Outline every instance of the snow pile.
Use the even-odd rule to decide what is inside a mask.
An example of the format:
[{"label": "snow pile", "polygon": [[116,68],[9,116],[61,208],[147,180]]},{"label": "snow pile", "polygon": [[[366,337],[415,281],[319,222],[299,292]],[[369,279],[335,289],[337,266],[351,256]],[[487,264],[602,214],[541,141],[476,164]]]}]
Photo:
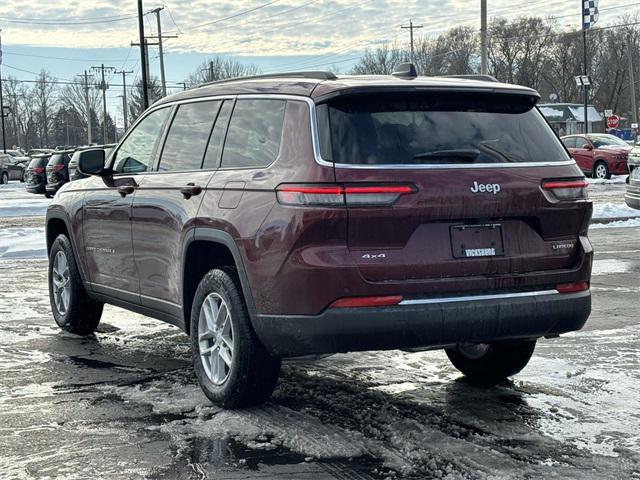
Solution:
[{"label": "snow pile", "polygon": [[614,175],[609,179],[587,178],[588,182],[592,185],[611,184],[626,184],[627,174],[623,175]]},{"label": "snow pile", "polygon": [[640,218],[632,218],[632,219],[616,221],[611,222],[607,223],[595,223],[590,225],[590,229],[613,228],[623,228],[636,227],[640,227]]},{"label": "snow pile", "polygon": [[5,228],[0,230],[0,258],[46,258],[46,245],[44,228],[22,228],[16,227],[14,228]]},{"label": "snow pile", "polygon": [[640,211],[632,208],[623,203],[614,203],[606,202],[608,203],[594,204],[593,219],[610,218],[614,218],[618,219],[623,218],[633,218],[640,217]]}]

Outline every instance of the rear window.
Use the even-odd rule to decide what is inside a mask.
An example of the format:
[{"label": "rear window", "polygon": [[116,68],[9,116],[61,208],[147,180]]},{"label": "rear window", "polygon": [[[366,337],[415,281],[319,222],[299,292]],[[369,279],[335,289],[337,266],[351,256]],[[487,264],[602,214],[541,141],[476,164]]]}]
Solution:
[{"label": "rear window", "polygon": [[45,167],[49,161],[50,157],[34,157],[36,158],[32,158],[31,162],[29,164],[28,168],[30,168]]},{"label": "rear window", "polygon": [[456,164],[566,161],[570,159],[556,136],[529,98],[511,95],[467,93],[445,94],[440,92],[436,94],[362,94],[345,97],[318,106],[318,123],[322,158],[336,163],[385,165],[402,164]]},{"label": "rear window", "polygon": [[64,162],[69,159],[68,158],[67,154],[55,154],[50,157],[48,164],[49,165],[55,165],[64,164]]}]

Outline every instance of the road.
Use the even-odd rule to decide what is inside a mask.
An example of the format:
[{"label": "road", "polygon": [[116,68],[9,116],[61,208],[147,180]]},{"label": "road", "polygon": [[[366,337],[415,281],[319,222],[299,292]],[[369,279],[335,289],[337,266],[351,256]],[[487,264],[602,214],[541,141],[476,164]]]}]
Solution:
[{"label": "road", "polygon": [[[640,228],[595,228],[590,235],[596,251],[592,288],[594,307],[592,316],[583,331],[540,342],[529,366],[511,381],[487,390],[470,386],[455,372],[442,352],[407,353],[395,351],[336,355],[317,362],[287,364],[272,401],[264,406],[240,412],[223,411],[209,404],[194,381],[187,337],[172,326],[113,307],[107,307],[97,334],[89,339],[62,333],[51,318],[46,282],[45,258],[0,258],[0,478],[301,479],[419,479],[552,478],[565,479],[640,478],[640,329],[638,301],[640,290]],[[38,228],[34,217],[4,217],[3,228]],[[608,196],[606,201],[620,201],[620,197]]]}]

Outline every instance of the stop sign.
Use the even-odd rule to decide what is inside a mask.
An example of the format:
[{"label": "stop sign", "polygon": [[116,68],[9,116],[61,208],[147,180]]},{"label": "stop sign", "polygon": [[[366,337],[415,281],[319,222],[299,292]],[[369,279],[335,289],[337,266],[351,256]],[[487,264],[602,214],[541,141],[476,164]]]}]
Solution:
[{"label": "stop sign", "polygon": [[612,115],[607,118],[607,124],[608,128],[614,129],[618,127],[620,118],[616,115]]}]

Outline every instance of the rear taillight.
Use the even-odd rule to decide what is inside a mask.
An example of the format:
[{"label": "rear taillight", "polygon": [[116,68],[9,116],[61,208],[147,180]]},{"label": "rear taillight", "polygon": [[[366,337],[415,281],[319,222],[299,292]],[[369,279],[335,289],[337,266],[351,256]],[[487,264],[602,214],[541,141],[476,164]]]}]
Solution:
[{"label": "rear taillight", "polygon": [[40,174],[45,172],[45,168],[43,167],[36,167],[32,169],[33,173]]},{"label": "rear taillight", "polygon": [[580,282],[568,283],[556,285],[556,290],[560,293],[574,293],[589,290],[589,283],[585,281]]},{"label": "rear taillight", "polygon": [[543,190],[550,193],[556,200],[582,200],[587,198],[587,192],[588,182],[584,179],[574,179],[570,180],[547,180],[543,181],[542,186]]},{"label": "rear taillight", "polygon": [[387,296],[379,296],[357,297],[344,298],[337,300],[330,305],[330,308],[357,308],[376,307],[397,305],[402,301],[403,297],[399,295],[389,295]]},{"label": "rear taillight", "polygon": [[56,165],[52,165],[51,168],[56,171],[59,171],[64,169],[65,165],[63,164],[54,164]]},{"label": "rear taillight", "polygon": [[381,206],[391,205],[396,202],[401,195],[417,192],[416,186],[410,185],[338,185],[334,184],[312,185],[304,185],[286,184],[278,187],[276,192],[279,203],[286,205],[313,206]]}]

